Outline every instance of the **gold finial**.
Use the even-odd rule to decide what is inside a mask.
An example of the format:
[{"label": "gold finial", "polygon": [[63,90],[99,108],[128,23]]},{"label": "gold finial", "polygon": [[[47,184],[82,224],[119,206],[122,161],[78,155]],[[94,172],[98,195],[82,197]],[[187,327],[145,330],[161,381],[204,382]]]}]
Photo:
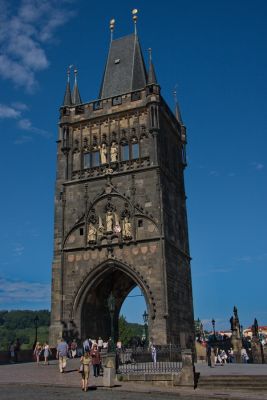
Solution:
[{"label": "gold finial", "polygon": [[75,83],[76,81],[77,83],[77,74],[78,72],[77,67],[74,67]]},{"label": "gold finial", "polygon": [[67,80],[69,83],[70,79],[70,73],[71,69],[73,66],[74,65],[69,65],[67,71]]},{"label": "gold finial", "polygon": [[113,33],[115,25],[115,19],[114,18],[110,20],[110,26],[111,36],[111,40],[113,40]]},{"label": "gold finial", "polygon": [[135,30],[135,34],[137,33],[136,22],[137,24],[138,14],[137,16],[138,12],[138,9],[133,9],[132,12],[132,17],[134,22]]}]

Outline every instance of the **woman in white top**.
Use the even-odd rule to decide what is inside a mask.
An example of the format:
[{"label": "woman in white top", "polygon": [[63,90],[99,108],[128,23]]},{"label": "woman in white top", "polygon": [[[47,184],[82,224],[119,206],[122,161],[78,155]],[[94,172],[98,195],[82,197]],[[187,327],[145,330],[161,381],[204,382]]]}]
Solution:
[{"label": "woman in white top", "polygon": [[48,344],[46,342],[43,347],[44,353],[44,365],[49,365],[49,361],[48,360],[50,353],[50,348]]}]

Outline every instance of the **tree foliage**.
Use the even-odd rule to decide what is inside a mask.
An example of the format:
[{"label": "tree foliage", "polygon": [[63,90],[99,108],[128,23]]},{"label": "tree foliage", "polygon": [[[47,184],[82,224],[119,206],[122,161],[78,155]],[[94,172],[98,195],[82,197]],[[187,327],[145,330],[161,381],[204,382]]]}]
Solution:
[{"label": "tree foliage", "polygon": [[50,312],[47,310],[32,311],[30,310],[14,310],[10,311],[2,310],[0,313],[0,350],[7,350],[11,342],[19,338],[23,349],[31,348],[34,342],[35,338],[35,326],[34,321],[35,317],[38,317],[38,339],[43,342],[48,340],[48,329],[50,322]]},{"label": "tree foliage", "polygon": [[143,325],[135,323],[128,323],[125,317],[126,316],[121,315],[119,318],[119,338],[124,346],[126,346],[130,343],[131,343],[133,338],[139,339],[141,341],[142,336],[143,332]]}]

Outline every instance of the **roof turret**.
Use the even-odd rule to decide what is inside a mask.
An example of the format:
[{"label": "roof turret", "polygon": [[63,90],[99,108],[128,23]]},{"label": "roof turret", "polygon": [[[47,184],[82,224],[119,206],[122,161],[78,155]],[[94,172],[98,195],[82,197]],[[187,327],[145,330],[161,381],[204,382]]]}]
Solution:
[{"label": "roof turret", "polygon": [[72,104],[72,99],[70,87],[70,66],[67,71],[67,83],[62,106],[71,106]]},{"label": "roof turret", "polygon": [[72,93],[72,103],[73,105],[77,105],[82,104],[81,96],[80,95],[77,80],[77,74],[78,72],[76,68],[75,68],[74,72],[75,78],[74,85]]},{"label": "roof turret", "polygon": [[154,67],[152,60],[152,50],[153,49],[149,48],[149,68],[147,84],[149,85],[152,84],[157,84],[157,80]]}]

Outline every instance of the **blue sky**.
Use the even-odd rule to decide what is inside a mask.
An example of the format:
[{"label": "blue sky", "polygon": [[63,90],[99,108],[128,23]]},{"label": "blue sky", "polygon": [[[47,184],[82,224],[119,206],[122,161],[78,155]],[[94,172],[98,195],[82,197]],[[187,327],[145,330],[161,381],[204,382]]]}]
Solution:
[{"label": "blue sky", "polygon": [[[58,111],[63,99],[68,65],[73,64],[78,67],[78,81],[83,102],[97,98],[109,43],[109,19],[116,18],[114,38],[133,32],[131,9],[139,8],[138,32],[146,61],[148,57],[147,50],[151,46],[157,75],[165,100],[173,106],[173,90],[176,84],[183,118],[188,134],[188,167],[186,171],[186,184],[195,314],[210,328],[210,319],[215,318],[217,328],[229,328],[229,321],[234,304],[238,307],[241,323],[246,327],[257,317],[260,325],[267,325],[267,308],[264,300],[267,276],[266,180],[267,90],[267,2],[263,0],[216,0],[116,1],[89,2],[85,0],[10,1],[0,0],[0,62],[1,208],[0,308],[48,308],[50,304],[50,286],[53,232],[53,197],[55,178]],[[123,312],[129,321],[141,321],[145,305],[141,296],[126,300]]]}]

